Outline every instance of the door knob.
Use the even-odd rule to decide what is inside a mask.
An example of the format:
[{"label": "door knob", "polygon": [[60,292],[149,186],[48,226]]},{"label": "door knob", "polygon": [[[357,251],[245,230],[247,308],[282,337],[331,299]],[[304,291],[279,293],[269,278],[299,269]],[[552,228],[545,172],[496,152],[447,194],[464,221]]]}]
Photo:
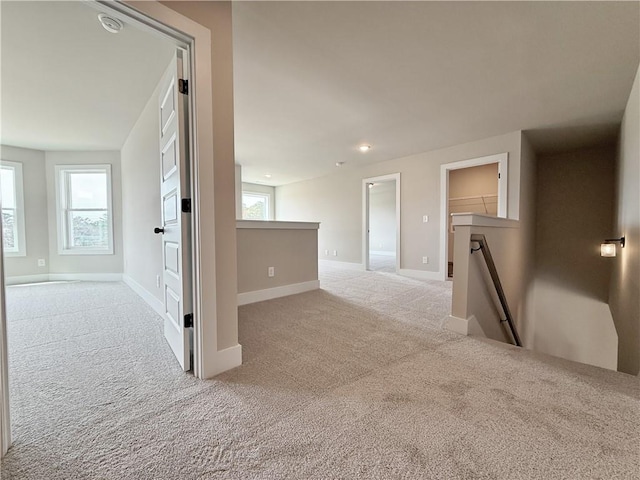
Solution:
[{"label": "door knob", "polygon": [[164,228],[155,227],[154,229],[154,233],[157,234],[164,234],[165,231]]}]

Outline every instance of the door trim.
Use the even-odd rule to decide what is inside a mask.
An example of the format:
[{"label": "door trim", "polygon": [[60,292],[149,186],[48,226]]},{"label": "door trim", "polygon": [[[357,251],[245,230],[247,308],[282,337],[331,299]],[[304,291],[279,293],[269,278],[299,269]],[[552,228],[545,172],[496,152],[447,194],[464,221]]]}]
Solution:
[{"label": "door trim", "polygon": [[370,224],[369,219],[369,191],[368,184],[378,182],[395,180],[396,190],[395,189],[396,197],[396,273],[400,272],[401,260],[401,207],[400,203],[401,195],[401,173],[396,173],[373,177],[366,178],[362,180],[362,203],[363,207],[362,218],[362,263],[365,270],[369,270],[370,265],[369,256],[369,237],[368,233]]},{"label": "door trim", "polygon": [[441,207],[440,236],[440,253],[439,278],[444,281],[447,280],[448,244],[448,214],[449,182],[449,171],[454,170],[497,163],[499,176],[498,183],[498,197],[497,216],[503,218],[507,218],[508,212],[507,206],[508,202],[508,152],[497,154],[444,164],[441,165],[441,198],[440,203]]},{"label": "door trim", "polygon": [[[200,162],[202,158],[213,159],[213,119],[211,81],[211,32],[200,24],[157,2],[137,2],[96,0],[94,5],[101,10],[105,10],[157,35],[168,37],[175,41],[177,46],[187,50],[189,61],[189,152],[192,207],[191,222],[192,239],[193,321],[193,374],[198,378],[209,378],[217,373],[217,317],[215,295],[216,290],[215,269],[215,258],[208,258],[207,265],[213,267],[204,273],[201,268],[203,245],[215,251],[214,225],[201,225],[201,205],[209,205],[206,211],[210,211],[214,201],[213,189],[202,184],[213,174],[213,165],[211,161]],[[203,302],[202,291],[207,291],[209,302]],[[205,351],[205,345],[209,345],[209,350]]]}]

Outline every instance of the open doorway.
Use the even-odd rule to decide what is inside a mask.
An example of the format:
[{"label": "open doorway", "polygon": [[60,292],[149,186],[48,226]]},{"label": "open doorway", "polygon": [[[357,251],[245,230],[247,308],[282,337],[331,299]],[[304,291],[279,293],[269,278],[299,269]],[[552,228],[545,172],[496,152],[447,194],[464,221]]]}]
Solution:
[{"label": "open doorway", "polygon": [[441,255],[440,270],[443,280],[452,279],[454,271],[453,254],[454,233],[451,215],[457,213],[474,213],[507,218],[507,210],[508,154],[503,153],[489,156],[442,165],[441,170],[441,207],[442,211],[441,226]]},{"label": "open doorway", "polygon": [[394,273],[400,269],[400,174],[393,174],[378,177],[368,178],[363,181],[363,217],[364,221],[363,232],[363,251],[365,270]]},{"label": "open doorway", "polygon": [[[101,334],[136,331],[135,322],[145,314],[129,316],[140,302],[152,307],[165,321],[165,336],[184,370],[190,370],[193,317],[186,319],[193,292],[183,288],[183,281],[191,284],[191,207],[188,145],[195,141],[185,123],[178,120],[190,118],[187,83],[190,72],[190,44],[138,25],[134,20],[122,22],[129,37],[115,41],[98,21],[98,12],[106,10],[114,15],[107,23],[114,26],[119,15],[105,6],[72,2],[35,6],[35,13],[27,1],[22,6],[19,2],[3,12],[3,34],[15,40],[21,36],[4,29],[5,21],[38,29],[40,20],[61,29],[64,21],[71,22],[63,39],[77,45],[93,45],[92,49],[77,49],[73,63],[94,77],[82,77],[81,85],[116,83],[116,93],[138,89],[134,101],[123,93],[124,102],[116,103],[104,88],[96,97],[114,107],[103,110],[92,104],[83,112],[83,90],[75,83],[72,90],[79,97],[71,110],[55,107],[55,102],[38,102],[37,97],[25,108],[34,120],[52,113],[32,114],[37,103],[55,111],[56,123],[50,123],[49,133],[38,134],[36,121],[28,134],[18,128],[3,132],[2,158],[4,274],[9,284],[26,285],[10,292],[8,322],[18,319],[33,331],[21,330],[17,321],[7,337],[10,348],[13,340],[36,339],[32,347],[22,345],[12,359],[12,367],[23,365],[29,349],[34,358],[44,336],[51,340],[46,348],[92,333],[82,352],[104,349],[105,342],[95,341]],[[62,77],[79,77],[64,63],[68,49],[53,45],[61,58],[47,52],[45,43],[53,44],[61,39],[58,31],[41,30],[37,37],[41,40],[28,45],[54,65],[60,62],[64,75],[53,67],[43,76],[54,84]],[[121,55],[120,69],[136,88],[121,89],[127,82],[112,80],[107,72],[82,59],[82,52],[98,58],[98,67],[113,55]],[[100,331],[99,327],[116,323],[94,321],[97,316],[107,319],[107,314],[120,313],[120,328]],[[134,113],[124,133],[116,110],[129,110]],[[127,353],[123,368],[135,363],[140,354],[133,347]],[[48,357],[65,362],[71,349],[63,348]],[[20,96],[3,77],[3,92]],[[24,374],[30,368],[40,372],[47,369],[27,365],[21,374],[28,380],[34,376]],[[65,118],[80,117],[81,124],[65,125]],[[73,33],[95,35],[95,41],[74,37]],[[111,126],[90,123],[111,116]],[[80,309],[101,314],[72,317]],[[139,280],[137,267],[147,268],[144,280]],[[35,319],[50,318],[51,322],[36,327]],[[16,48],[14,57],[33,57]],[[175,347],[176,332],[183,349],[178,353]],[[136,72],[144,71],[144,78],[132,81]],[[8,401],[3,388],[3,409],[8,410]],[[18,117],[6,114],[14,124],[20,125]],[[134,159],[125,171],[124,158]],[[90,362],[78,362],[78,372]],[[140,48],[129,48],[137,41],[143,41]],[[110,45],[106,52],[98,50],[100,45]],[[7,366],[3,349],[3,377]],[[50,376],[42,380],[49,384],[56,379]],[[140,214],[145,221],[132,217],[130,213]],[[124,280],[138,297],[119,281]],[[113,337],[114,349],[121,338]],[[158,194],[150,194],[151,185]],[[22,395],[29,401],[35,397]]]}]

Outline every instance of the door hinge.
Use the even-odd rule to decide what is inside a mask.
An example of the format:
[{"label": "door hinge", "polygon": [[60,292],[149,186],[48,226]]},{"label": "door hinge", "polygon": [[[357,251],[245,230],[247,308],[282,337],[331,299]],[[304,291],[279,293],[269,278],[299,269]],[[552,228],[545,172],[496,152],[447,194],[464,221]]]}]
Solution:
[{"label": "door hinge", "polygon": [[193,326],[193,314],[191,313],[184,315],[184,328],[192,328]]},{"label": "door hinge", "polygon": [[183,198],[181,201],[181,211],[184,213],[191,213],[191,199],[189,198]]},{"label": "door hinge", "polygon": [[501,177],[501,175],[499,172],[498,174],[498,179],[502,178]]},{"label": "door hinge", "polygon": [[178,81],[178,87],[179,93],[183,94],[188,95],[188,80],[180,79]]}]

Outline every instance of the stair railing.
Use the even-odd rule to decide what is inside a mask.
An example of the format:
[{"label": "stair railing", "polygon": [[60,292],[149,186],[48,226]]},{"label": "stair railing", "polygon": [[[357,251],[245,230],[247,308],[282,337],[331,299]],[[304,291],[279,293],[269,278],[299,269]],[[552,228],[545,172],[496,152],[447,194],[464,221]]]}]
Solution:
[{"label": "stair railing", "polygon": [[502,323],[507,323],[511,334],[514,345],[522,346],[515,324],[512,317],[502,285],[486,239],[485,235],[481,234],[471,234],[470,241],[479,245],[477,249],[471,248],[471,253],[480,250],[483,255],[496,291],[503,311],[506,318],[499,321]]}]

